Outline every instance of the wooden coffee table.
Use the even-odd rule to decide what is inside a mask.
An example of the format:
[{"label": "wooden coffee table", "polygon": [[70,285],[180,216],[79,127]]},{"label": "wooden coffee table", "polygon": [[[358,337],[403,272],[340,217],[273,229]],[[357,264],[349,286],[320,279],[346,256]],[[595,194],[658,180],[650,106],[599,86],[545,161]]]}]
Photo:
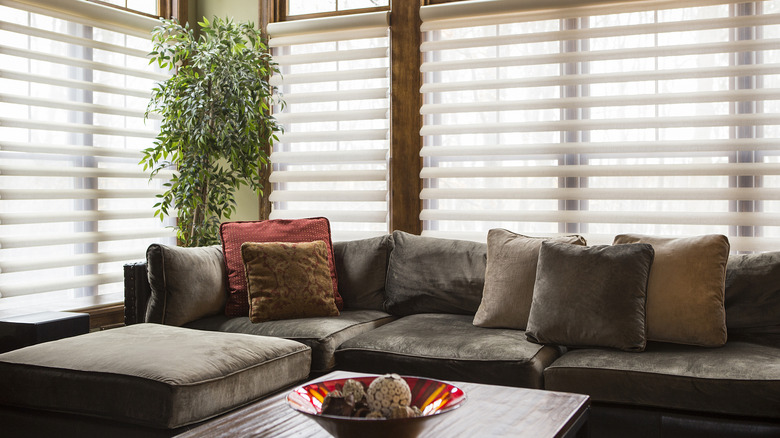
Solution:
[{"label": "wooden coffee table", "polygon": [[[564,437],[587,436],[587,427],[583,427],[588,419],[590,399],[585,395],[460,382],[451,382],[465,391],[467,400],[461,407],[430,422],[422,436],[443,437]],[[178,436],[182,438],[189,437],[331,437],[328,433],[312,420],[290,408],[285,400],[289,391],[282,392],[207,422]],[[357,373],[337,371],[315,379],[311,382],[364,375]]]}]

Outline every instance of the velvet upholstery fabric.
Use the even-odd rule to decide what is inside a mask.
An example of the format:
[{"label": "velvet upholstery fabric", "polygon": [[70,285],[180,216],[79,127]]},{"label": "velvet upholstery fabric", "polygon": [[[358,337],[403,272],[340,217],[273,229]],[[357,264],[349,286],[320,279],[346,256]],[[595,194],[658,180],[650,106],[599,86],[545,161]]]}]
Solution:
[{"label": "velvet upholstery fabric", "polygon": [[727,340],[726,320],[724,303],[726,270],[730,247],[727,237],[722,235],[709,235],[679,238],[665,238],[628,234],[615,236],[614,244],[650,243],[656,251],[648,285],[647,310],[647,339],[651,340],[712,347],[722,346]]},{"label": "velvet upholstery fabric", "polygon": [[151,244],[146,251],[148,280],[151,292],[146,313],[146,321],[169,325],[180,326],[194,320],[222,312],[225,306],[227,286],[224,259],[219,246],[189,248],[175,247],[158,244]]},{"label": "velvet upholstery fabric", "polygon": [[336,266],[339,280],[339,292],[344,302],[344,309],[359,309],[382,310],[385,297],[385,283],[387,271],[388,260],[392,246],[392,235],[385,235],[377,237],[350,241],[333,242],[333,246]]},{"label": "velvet upholstery fabric", "polygon": [[397,318],[381,311],[367,310],[343,310],[338,317],[318,317],[269,321],[258,323],[252,323],[248,317],[242,317],[230,318],[223,315],[218,315],[192,322],[185,327],[195,329],[276,337],[290,339],[303,343],[312,349],[311,368],[312,372],[323,372],[332,370],[336,365],[334,354],[337,347],[346,340],[376,328]]},{"label": "velvet upholstery fabric", "polygon": [[633,354],[603,349],[586,349],[569,351],[544,371],[545,389],[589,394],[595,402],[606,402],[640,406],[780,419],[780,335],[752,335],[733,338],[721,348],[713,349],[667,343],[649,342],[643,354]]},{"label": "velvet upholstery fabric", "polygon": [[780,438],[780,422],[769,419],[710,413],[644,407],[592,401],[588,421],[588,436],[602,438],[737,438]]},{"label": "velvet upholstery fabric", "polygon": [[283,339],[233,334],[201,332],[157,324],[137,324],[36,345],[0,355],[0,374],[4,388],[0,393],[0,404],[14,406],[79,414],[158,428],[171,429],[194,423],[224,413],[305,378],[309,375],[311,349],[303,344]]},{"label": "velvet upholstery fabric", "polygon": [[653,248],[646,244],[582,247],[560,242],[544,241],[540,248],[534,293],[526,334],[531,342],[579,347],[588,346],[599,346],[616,348],[628,351],[643,351],[646,343],[645,322],[645,308],[648,277],[653,260]]},{"label": "velvet upholstery fabric", "polygon": [[780,252],[768,252],[766,253],[733,255],[729,257],[726,274],[725,287],[725,300],[726,322],[729,331],[737,329],[754,329],[772,327],[780,329]]},{"label": "velvet upholstery fabric", "polygon": [[343,303],[338,291],[338,282],[333,253],[330,226],[327,218],[321,217],[291,220],[281,219],[258,221],[234,222],[225,222],[220,225],[220,237],[222,242],[228,280],[228,295],[225,311],[226,316],[248,316],[249,312],[246,277],[241,252],[241,245],[246,242],[286,242],[290,243],[309,242],[320,240],[326,243],[328,247],[328,259],[333,291],[335,301],[338,308],[343,308]]},{"label": "velvet upholstery fabric", "polygon": [[393,247],[388,264],[384,308],[389,313],[400,316],[424,313],[475,314],[481,301],[486,265],[486,245],[474,242],[417,236],[396,230],[393,234]]},{"label": "velvet upholstery fabric", "polygon": [[68,438],[83,438],[90,437],[101,438],[105,437],[116,438],[168,438],[176,436],[184,432],[192,426],[186,426],[174,429],[161,429],[129,423],[120,422],[82,415],[20,408],[0,405],[0,424],[2,424],[2,438],[32,438],[45,437]]},{"label": "velvet upholstery fabric", "polygon": [[327,245],[322,241],[296,243],[278,242],[245,242],[241,247],[247,280],[250,308],[249,318],[254,323],[271,320],[325,316],[337,316],[339,313],[334,300],[328,264]]},{"label": "velvet upholstery fabric", "polygon": [[548,238],[529,237],[501,229],[492,229],[488,232],[487,243],[487,260],[484,289],[482,299],[473,321],[474,325],[482,327],[526,329],[533,296],[539,252],[542,242],[546,240],[581,245],[586,245],[585,239],[580,236],[567,236]]},{"label": "velvet upholstery fabric", "polygon": [[510,386],[536,388],[542,388],[542,371],[559,356],[561,350],[528,342],[522,331],[507,329],[490,329],[473,326],[471,315],[433,314],[417,314],[402,318],[346,341],[336,350],[336,358],[339,368],[352,371],[375,373],[395,373],[444,379]]}]

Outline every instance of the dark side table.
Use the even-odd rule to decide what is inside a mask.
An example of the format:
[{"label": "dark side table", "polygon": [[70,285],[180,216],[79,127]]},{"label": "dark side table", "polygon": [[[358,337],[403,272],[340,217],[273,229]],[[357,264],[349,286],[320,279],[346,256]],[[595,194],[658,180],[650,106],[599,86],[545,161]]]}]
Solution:
[{"label": "dark side table", "polygon": [[32,314],[0,318],[0,353],[6,352],[31,345],[77,335],[89,333],[90,324],[89,314],[69,312],[43,312]]}]

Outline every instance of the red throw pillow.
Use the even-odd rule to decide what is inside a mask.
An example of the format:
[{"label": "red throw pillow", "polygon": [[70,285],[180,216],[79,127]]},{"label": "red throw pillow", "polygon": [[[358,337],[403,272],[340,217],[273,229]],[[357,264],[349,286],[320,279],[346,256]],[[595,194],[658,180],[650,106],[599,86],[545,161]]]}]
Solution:
[{"label": "red throw pillow", "polygon": [[319,240],[324,241],[327,246],[328,263],[332,282],[334,299],[339,310],[343,309],[343,301],[338,292],[338,284],[329,222],[327,217],[289,220],[281,219],[246,222],[227,222],[221,224],[220,231],[228,279],[228,297],[225,309],[226,316],[249,316],[249,302],[244,264],[242,258],[241,247],[244,242],[283,242],[292,243],[311,242]]}]

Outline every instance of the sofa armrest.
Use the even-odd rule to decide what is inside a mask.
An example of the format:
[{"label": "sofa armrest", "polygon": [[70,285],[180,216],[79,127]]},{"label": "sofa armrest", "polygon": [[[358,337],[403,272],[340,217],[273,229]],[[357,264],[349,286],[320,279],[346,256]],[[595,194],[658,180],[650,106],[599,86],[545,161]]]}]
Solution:
[{"label": "sofa armrest", "polygon": [[124,264],[124,291],[125,313],[125,325],[129,325],[144,322],[146,318],[146,313],[148,304],[151,294],[151,290],[147,274],[147,262]]}]

